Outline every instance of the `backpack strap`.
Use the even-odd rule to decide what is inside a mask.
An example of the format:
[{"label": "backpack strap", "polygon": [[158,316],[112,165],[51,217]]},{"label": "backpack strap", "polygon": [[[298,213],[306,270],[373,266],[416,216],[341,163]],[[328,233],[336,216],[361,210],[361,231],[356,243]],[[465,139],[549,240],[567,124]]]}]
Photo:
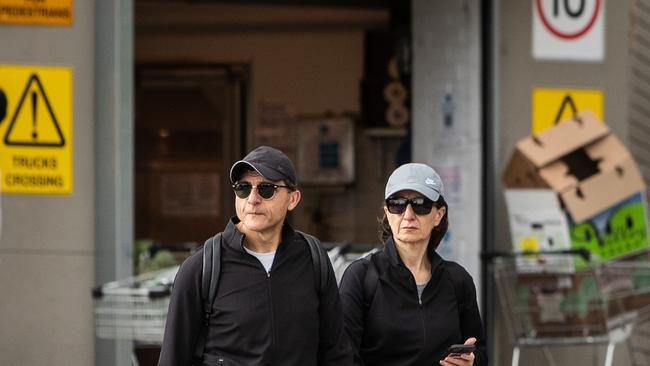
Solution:
[{"label": "backpack strap", "polygon": [[324,255],[320,242],[315,236],[296,230],[305,240],[307,242],[310,252],[314,269],[316,274],[315,279],[315,283],[318,295],[321,296],[326,292],[326,288],[328,281],[329,273],[328,266],[329,258]]},{"label": "backpack strap", "polygon": [[376,268],[371,259],[372,255],[377,251],[374,250],[360,259],[368,262],[366,272],[364,276],[363,287],[363,291],[364,305],[366,314],[370,308],[376,292],[379,280],[379,275]]},{"label": "backpack strap", "polygon": [[449,276],[450,276],[453,285],[456,298],[458,307],[458,313],[460,318],[462,310],[464,304],[463,297],[463,286],[462,279],[458,276],[456,276],[452,273],[453,269],[451,265],[451,262],[445,261],[445,267]]},{"label": "backpack strap", "polygon": [[201,296],[203,320],[195,348],[194,357],[196,361],[202,360],[204,356],[207,335],[210,319],[213,313],[213,304],[216,297],[216,291],[218,286],[220,273],[221,261],[221,232],[212,237],[207,239],[203,247],[202,279],[201,288]]}]

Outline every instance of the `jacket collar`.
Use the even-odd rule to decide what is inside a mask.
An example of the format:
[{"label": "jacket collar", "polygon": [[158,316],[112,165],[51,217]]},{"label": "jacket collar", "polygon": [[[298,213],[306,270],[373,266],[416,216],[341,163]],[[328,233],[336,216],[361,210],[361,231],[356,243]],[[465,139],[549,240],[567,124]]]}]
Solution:
[{"label": "jacket collar", "polygon": [[[224,230],[222,235],[225,242],[229,247],[240,252],[244,252],[243,246],[244,242],[245,235],[239,231],[236,225],[241,221],[234,215],[229,221]],[[284,243],[289,242],[295,237],[295,232],[285,219],[282,229],[280,246],[278,248]]]},{"label": "jacket collar", "polygon": [[[392,237],[391,237],[384,243],[384,251],[389,259],[391,266],[400,266],[405,267],[405,266],[400,256]],[[431,273],[434,273],[436,269],[443,261],[439,254],[433,250],[427,250],[427,256],[430,261],[431,265]]]}]

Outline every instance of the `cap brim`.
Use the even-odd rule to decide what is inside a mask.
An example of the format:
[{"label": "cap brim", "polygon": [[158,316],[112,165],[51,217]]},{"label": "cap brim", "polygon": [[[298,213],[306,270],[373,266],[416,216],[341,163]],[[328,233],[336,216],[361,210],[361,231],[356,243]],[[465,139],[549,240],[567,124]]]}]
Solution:
[{"label": "cap brim", "polygon": [[429,199],[435,202],[439,199],[440,193],[430,187],[417,183],[406,183],[395,187],[386,193],[385,199],[386,199],[398,192],[408,190],[414,191],[419,193],[423,195]]},{"label": "cap brim", "polygon": [[231,168],[230,173],[230,177],[231,183],[235,183],[240,178],[244,171],[253,169],[252,170],[258,173],[265,178],[274,181],[282,180],[286,179],[283,175],[279,173],[272,169],[266,167],[260,164],[256,164],[242,160],[235,162]]}]

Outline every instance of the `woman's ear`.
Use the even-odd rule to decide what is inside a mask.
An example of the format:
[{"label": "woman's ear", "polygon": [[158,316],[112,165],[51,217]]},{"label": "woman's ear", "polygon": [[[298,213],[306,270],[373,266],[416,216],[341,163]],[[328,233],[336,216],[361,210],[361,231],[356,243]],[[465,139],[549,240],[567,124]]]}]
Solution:
[{"label": "woman's ear", "polygon": [[446,208],[444,205],[436,210],[436,214],[434,222],[434,227],[437,227],[440,223],[446,212]]}]

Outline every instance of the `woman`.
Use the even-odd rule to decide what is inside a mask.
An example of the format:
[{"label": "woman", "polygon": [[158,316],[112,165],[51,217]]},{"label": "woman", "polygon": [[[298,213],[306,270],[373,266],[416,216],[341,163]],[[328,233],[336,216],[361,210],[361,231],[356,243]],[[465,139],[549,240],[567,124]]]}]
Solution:
[{"label": "woman", "polygon": [[[458,264],[443,260],[435,251],[447,231],[448,223],[448,208],[443,196],[443,184],[437,173],[427,165],[410,163],[397,168],[389,178],[385,191],[384,217],[381,222],[383,248],[374,254],[353,262],[344,273],[340,288],[346,323],[346,332],[353,346],[356,364],[377,366],[426,365],[461,366],[487,365],[482,326],[477,304],[475,287],[471,276]],[[445,351],[453,344],[476,344],[475,352],[445,356]]]}]

